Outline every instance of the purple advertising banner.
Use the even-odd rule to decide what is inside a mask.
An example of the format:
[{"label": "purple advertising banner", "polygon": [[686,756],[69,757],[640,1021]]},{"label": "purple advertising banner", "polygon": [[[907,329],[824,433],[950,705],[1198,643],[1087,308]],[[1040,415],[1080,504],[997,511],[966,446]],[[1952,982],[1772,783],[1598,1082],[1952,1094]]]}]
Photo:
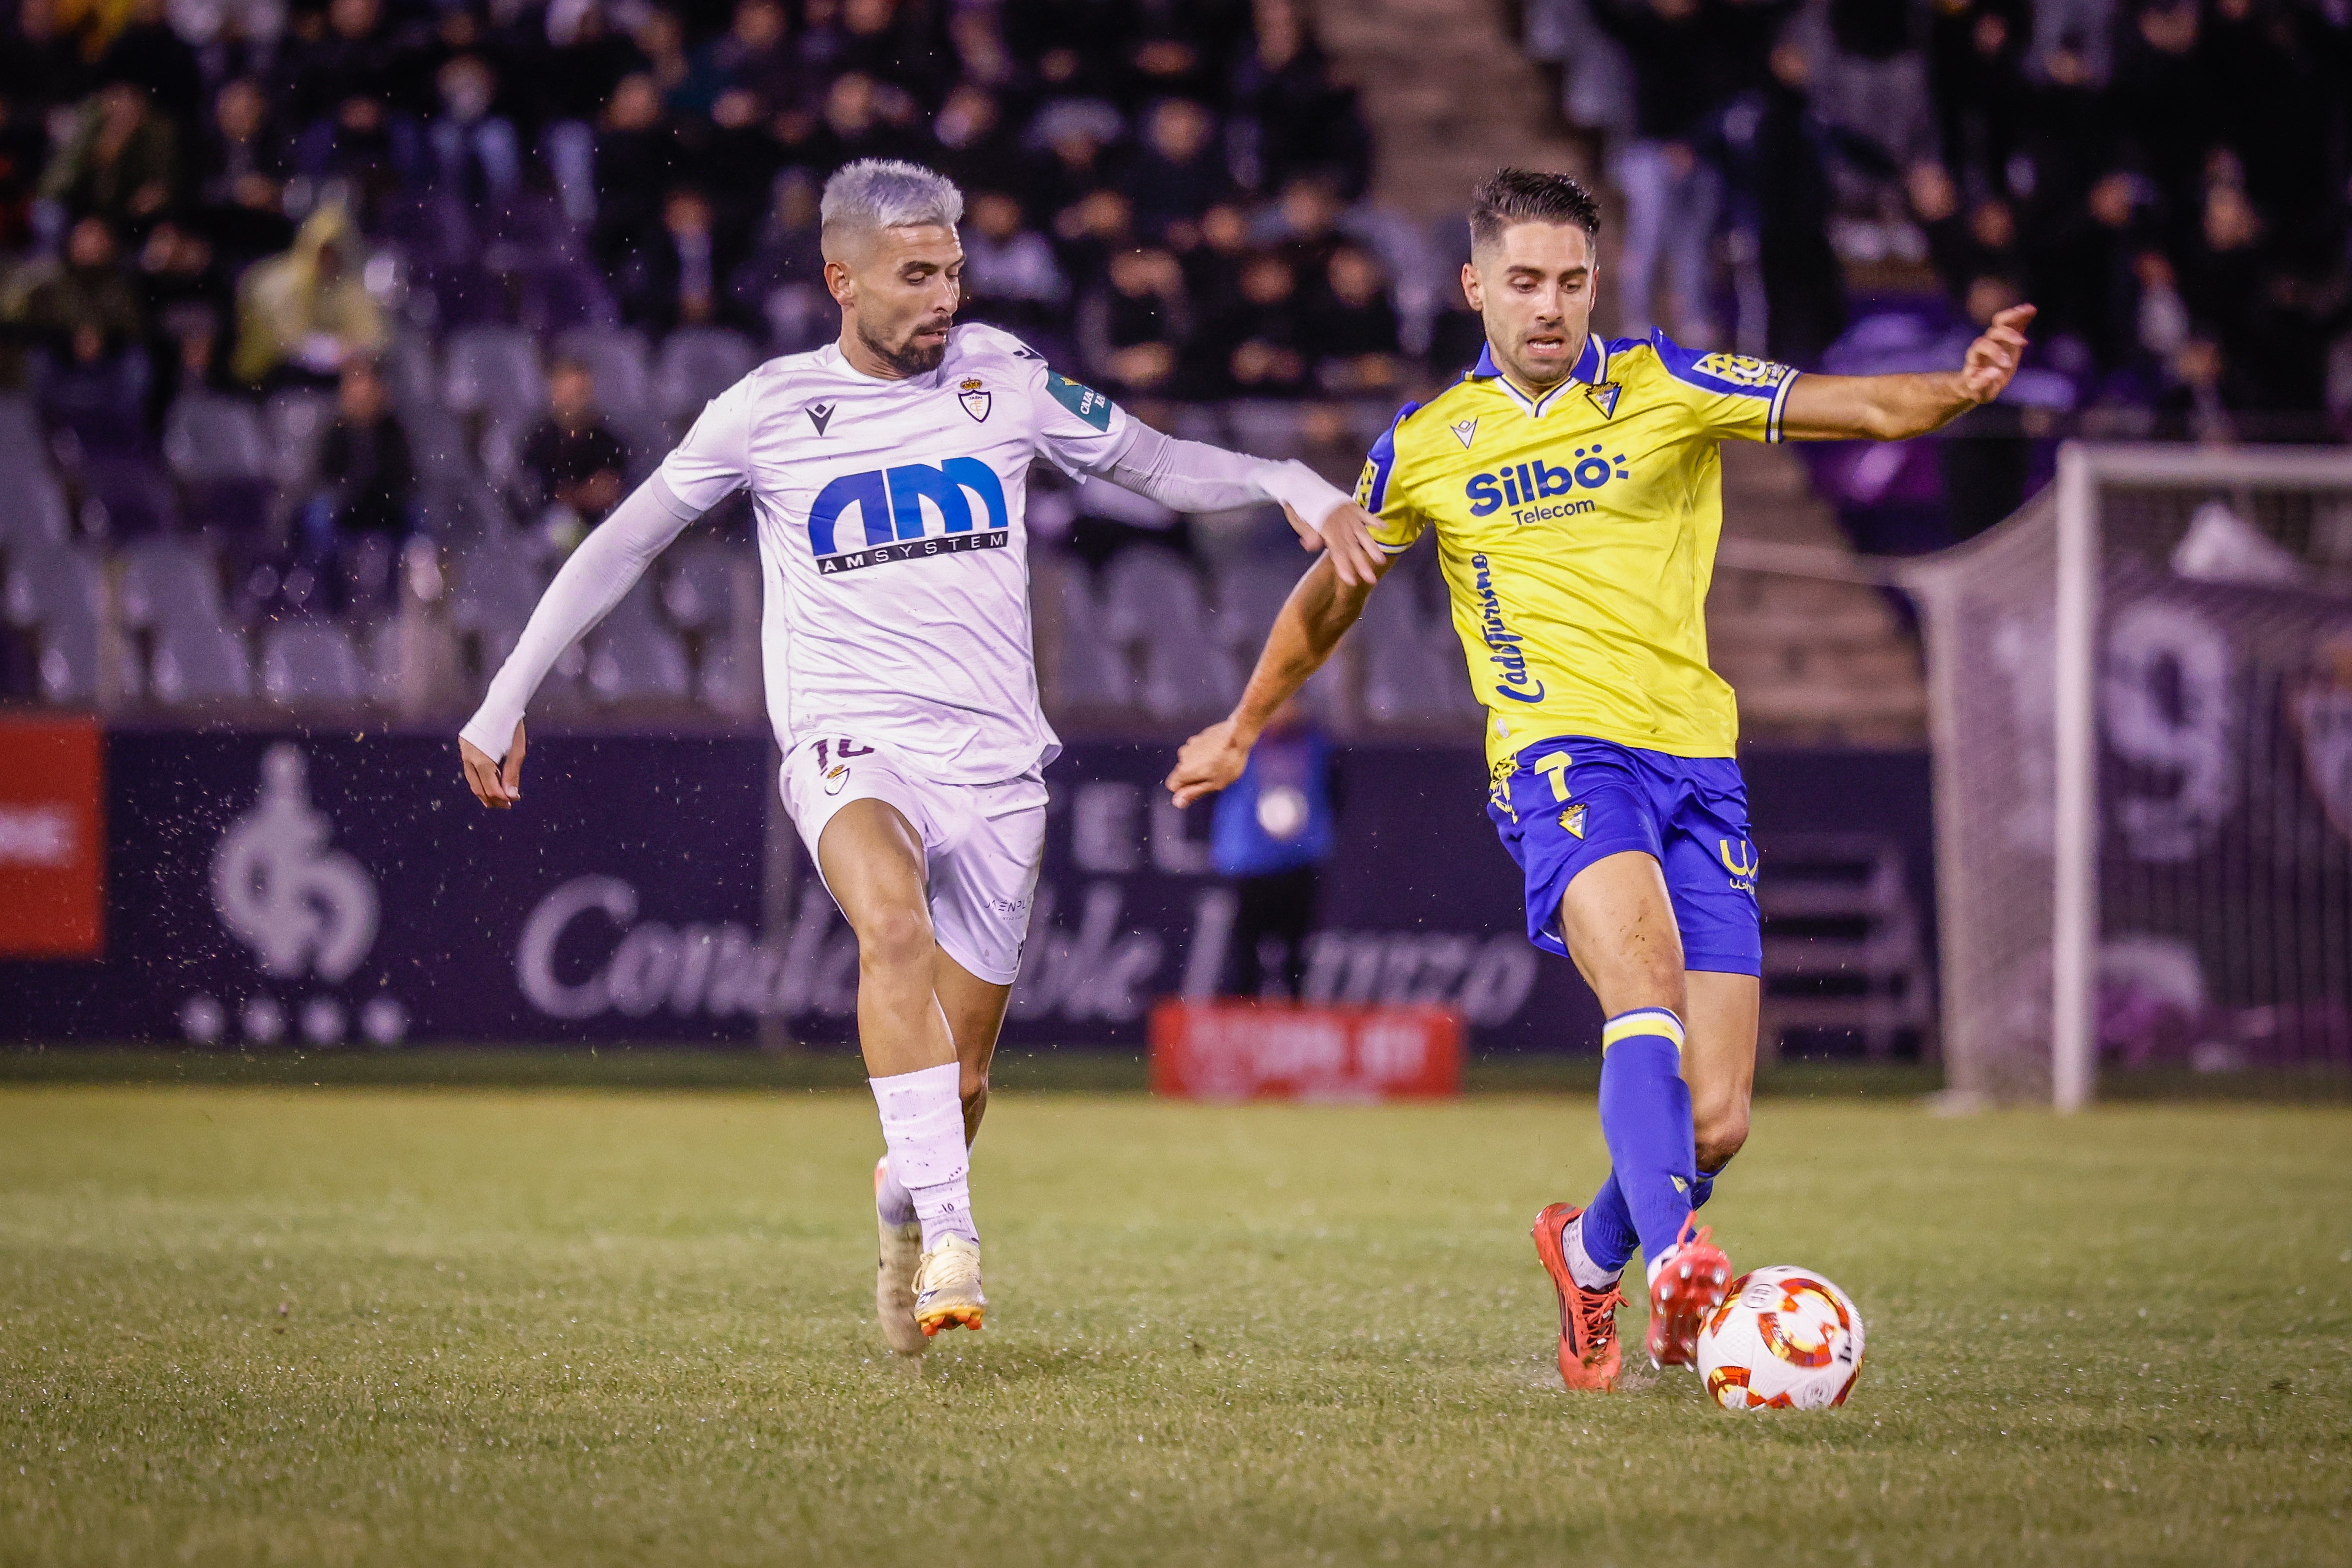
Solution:
[{"label": "purple advertising banner", "polygon": [[[657,921],[749,934],[759,923],[764,833],[765,746],[740,739],[554,738],[533,744],[522,805],[509,813],[484,812],[463,789],[451,740],[425,736],[120,731],[108,738],[108,916],[105,957],[94,963],[0,963],[0,1030],[10,1037],[54,1041],[175,1039],[230,1043],[667,1038],[707,1041],[745,1035],[748,1020],[702,1007],[675,1012],[612,973],[616,928]],[[568,886],[597,906],[604,919],[551,926],[543,910],[551,889]],[[666,952],[639,961],[638,977],[649,982],[686,964]],[[725,954],[717,943],[692,962],[712,969]]]},{"label": "purple advertising banner", "polygon": [[[854,1028],[856,947],[786,823],[774,822],[768,746],[752,737],[550,736],[534,742],[519,806],[486,813],[462,789],[451,741],[438,736],[121,731],[107,737],[107,946],[99,960],[0,963],[0,1038],[58,1043],[163,1040],[219,1045],[749,1041],[765,1015],[809,1042],[847,1043]],[[1342,749],[1343,809],[1303,989],[1314,1001],[1434,1003],[1460,1010],[1474,1049],[1594,1049],[1599,1009],[1568,964],[1530,949],[1521,934],[1517,873],[1486,824],[1483,762],[1471,751],[1378,746]],[[1159,788],[1170,747],[1084,743],[1053,765],[1046,861],[1005,1035],[1012,1044],[1140,1047],[1154,1000],[1213,994],[1228,963],[1236,896],[1208,867],[1209,808],[1177,813]],[[1904,754],[1790,753],[1748,760],[1759,839],[1769,861],[1775,821],[1844,826],[1871,814],[1916,852],[1909,876],[1926,905],[1926,759]]]}]

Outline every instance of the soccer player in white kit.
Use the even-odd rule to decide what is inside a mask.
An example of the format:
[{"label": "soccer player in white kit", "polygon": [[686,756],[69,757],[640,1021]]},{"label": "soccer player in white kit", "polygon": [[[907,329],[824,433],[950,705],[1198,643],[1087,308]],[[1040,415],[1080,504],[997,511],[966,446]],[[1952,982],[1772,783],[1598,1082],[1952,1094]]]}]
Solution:
[{"label": "soccer player in white kit", "polygon": [[1042,859],[1046,794],[1040,772],[1060,748],[1039,707],[1027,590],[1026,485],[1032,458],[1138,490],[1181,511],[1279,502],[1307,549],[1328,549],[1342,578],[1370,585],[1378,571],[1366,513],[1308,468],[1172,439],[1135,422],[1100,394],[1060,376],[1011,334],[983,325],[957,326],[962,196],[944,176],[906,162],[859,160],[829,179],[820,205],[825,279],[844,319],[835,344],[769,362],[709,403],[684,441],[565,563],[459,739],[466,780],[484,805],[505,810],[519,801],[526,704],[559,656],[612,609],[684,527],[738,487],[751,492],[763,585],[761,629],[766,700],[782,752],[782,799],[859,945],[858,1033],[887,1149],[876,1169],[878,1317],[892,1349],[913,1355],[942,1327],[981,1328],[985,1312],[967,1150],[987,1104],[987,1070],[1018,966]]}]

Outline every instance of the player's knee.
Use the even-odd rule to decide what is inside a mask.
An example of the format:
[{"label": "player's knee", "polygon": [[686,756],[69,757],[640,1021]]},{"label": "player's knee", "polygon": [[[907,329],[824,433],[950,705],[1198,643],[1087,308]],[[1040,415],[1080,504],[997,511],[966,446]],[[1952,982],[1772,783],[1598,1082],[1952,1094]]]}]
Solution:
[{"label": "player's knee", "polygon": [[890,908],[869,912],[855,925],[862,967],[895,969],[902,967],[928,966],[932,961],[933,937],[928,914],[919,906]]},{"label": "player's knee", "polygon": [[1710,1173],[1722,1168],[1743,1146],[1749,1130],[1748,1109],[1744,1105],[1723,1107],[1695,1119],[1695,1140],[1697,1169]]}]

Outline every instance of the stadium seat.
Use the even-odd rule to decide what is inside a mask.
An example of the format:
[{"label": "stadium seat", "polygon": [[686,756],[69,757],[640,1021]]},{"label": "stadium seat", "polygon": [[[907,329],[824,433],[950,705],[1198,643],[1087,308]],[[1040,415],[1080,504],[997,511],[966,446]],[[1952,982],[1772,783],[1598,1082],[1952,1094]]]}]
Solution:
[{"label": "stadium seat", "polygon": [[252,696],[252,680],[247,653],[242,639],[223,622],[189,616],[171,617],[156,626],[148,683],[149,693],[159,702],[174,706]]},{"label": "stadium seat", "polygon": [[598,407],[612,428],[630,448],[633,473],[648,471],[670,446],[669,429],[655,396],[651,352],[641,331],[629,328],[594,326],[575,328],[558,340],[557,354],[584,363],[594,375]]},{"label": "stadium seat", "polygon": [[325,619],[296,618],[278,622],[264,634],[262,652],[262,688],[267,696],[282,703],[358,701],[369,697],[373,683],[342,627]]},{"label": "stadium seat", "polygon": [[253,406],[242,400],[194,391],[175,399],[164,417],[163,452],[173,472],[184,480],[262,477],[268,472],[268,447],[260,417]]},{"label": "stadium seat", "polygon": [[29,399],[21,394],[0,395],[0,457],[13,464],[33,458],[47,461],[46,442],[41,434],[37,416]]},{"label": "stadium seat", "polygon": [[706,641],[693,687],[697,699],[720,713],[749,716],[758,713],[763,693],[762,678],[757,660],[740,658],[738,638],[720,636]]},{"label": "stadium seat", "polygon": [[692,328],[673,331],[662,345],[655,371],[654,388],[661,411],[681,433],[709,400],[750,373],[759,363],[759,353],[751,342],[738,333],[721,329]]},{"label": "stadium seat", "polygon": [[1076,491],[1076,510],[1080,515],[1113,521],[1145,530],[1162,531],[1172,529],[1180,514],[1155,500],[1099,479],[1087,479],[1080,483]]},{"label": "stadium seat", "polygon": [[88,703],[99,697],[99,649],[103,589],[99,563],[89,552],[61,546],[16,549],[11,554],[5,591],[6,614],[10,624],[34,632],[37,646],[37,666],[42,696],[52,703]]},{"label": "stadium seat", "polygon": [[1384,722],[1426,722],[1458,716],[1472,705],[1457,641],[1445,619],[1423,616],[1410,578],[1393,582],[1370,597],[1357,632],[1364,663],[1363,701],[1367,717]]},{"label": "stadium seat", "polygon": [[668,552],[667,570],[661,585],[661,604],[670,621],[683,631],[711,632],[725,627],[732,620],[734,577],[746,552],[740,546],[730,546],[712,540],[698,540]]},{"label": "stadium seat", "polygon": [[441,401],[428,401],[401,407],[398,414],[415,459],[418,474],[427,487],[458,488],[480,483],[480,466],[470,448],[458,416]]},{"label": "stadium seat", "polygon": [[399,545],[391,534],[369,531],[345,539],[340,550],[337,567],[344,615],[372,618],[388,612],[396,604]]},{"label": "stadium seat", "polygon": [[543,338],[585,327],[593,330],[612,327],[618,321],[618,310],[604,277],[593,265],[560,252],[550,252],[533,259],[514,276],[520,319]]},{"label": "stadium seat", "polygon": [[1171,552],[1146,545],[1123,552],[1106,568],[1104,588],[1104,631],[1114,647],[1141,647],[1143,660],[1139,696],[1143,709],[1156,719],[1196,718],[1221,710],[1239,690],[1238,670],[1232,654],[1215,644],[1197,575]]},{"label": "stadium seat", "polygon": [[62,542],[69,531],[70,514],[52,468],[48,446],[30,401],[20,395],[0,395],[0,473],[8,476],[8,483],[0,487],[0,549],[13,541]]},{"label": "stadium seat", "polygon": [[373,699],[388,704],[399,702],[403,695],[403,626],[399,616],[385,616],[366,637],[366,663]]},{"label": "stadium seat", "polygon": [[1302,405],[1261,399],[1235,403],[1229,408],[1234,447],[1252,455],[1275,459],[1286,459],[1304,456],[1307,446]]},{"label": "stadium seat", "polygon": [[42,456],[37,452],[27,463],[18,463],[0,455],[10,482],[0,486],[0,548],[64,543],[71,529],[70,512],[63,492]]},{"label": "stadium seat", "polygon": [[81,523],[89,532],[118,539],[133,539],[176,531],[180,516],[179,504],[167,473],[152,451],[135,448],[94,449],[81,447],[68,435],[60,442],[72,460],[68,466],[82,492]]},{"label": "stadium seat", "polygon": [[456,564],[452,607],[452,623],[461,634],[476,638],[485,679],[508,656],[518,640],[542,590],[542,578],[520,542],[507,538],[484,539],[465,552]]},{"label": "stadium seat", "polygon": [[452,332],[445,347],[443,385],[448,407],[461,414],[478,415],[488,422],[526,430],[535,425],[546,408],[546,389],[535,338],[521,327],[476,326]]},{"label": "stadium seat", "polygon": [[1226,562],[1215,574],[1214,633],[1222,644],[1253,659],[1304,568],[1297,560],[1246,555]]},{"label": "stadium seat", "polygon": [[655,611],[652,584],[642,580],[617,605],[595,631],[587,664],[588,684],[599,700],[610,704],[639,699],[684,699],[690,693],[691,680],[685,652],[677,637],[661,624]]},{"label": "stadium seat", "polygon": [[404,411],[420,403],[437,403],[443,398],[443,379],[438,364],[436,345],[431,335],[420,330],[404,329],[396,332],[377,361],[380,374],[396,407]]},{"label": "stadium seat", "polygon": [[184,495],[186,521],[197,528],[250,529],[259,526],[268,517],[271,493],[269,450],[259,413],[247,402],[210,394],[192,393],[177,397],[165,416],[163,454]]},{"label": "stadium seat", "polygon": [[303,495],[314,483],[323,435],[335,416],[333,395],[321,392],[289,390],[273,395],[263,406],[261,418],[270,474],[284,495]]},{"label": "stadium seat", "polygon": [[1102,611],[1089,573],[1075,560],[1043,554],[1032,560],[1035,598],[1043,607],[1039,619],[1053,628],[1052,636],[1042,639],[1041,657],[1050,661],[1047,684],[1059,706],[1112,710],[1128,709],[1134,702],[1134,676],[1123,655],[1104,634]]},{"label": "stadium seat", "polygon": [[158,539],[134,544],[122,551],[119,594],[123,623],[133,630],[152,630],[164,624],[190,621],[217,623],[222,617],[217,565],[209,549],[186,539]]}]

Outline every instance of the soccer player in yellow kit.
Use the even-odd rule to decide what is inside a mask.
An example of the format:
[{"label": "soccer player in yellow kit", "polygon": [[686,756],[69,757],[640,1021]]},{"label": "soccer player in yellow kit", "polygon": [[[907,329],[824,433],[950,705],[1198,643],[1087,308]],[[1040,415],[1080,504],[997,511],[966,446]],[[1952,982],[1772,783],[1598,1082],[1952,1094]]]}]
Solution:
[{"label": "soccer player in yellow kit", "polygon": [[[1537,947],[1572,959],[1604,1008],[1600,1114],[1613,1171],[1591,1204],[1544,1208],[1533,1235],[1560,1305],[1559,1372],[1570,1388],[1612,1388],[1622,1363],[1615,1326],[1621,1273],[1638,1245],[1649,1272],[1649,1352],[1657,1365],[1690,1364],[1702,1317],[1723,1300],[1730,1264],[1692,1216],[1747,1135],[1759,1000],[1759,865],[1735,755],[1737,705],[1708,663],[1703,611],[1721,524],[1720,439],[1899,439],[1925,434],[2000,395],[2018,366],[2032,307],[2001,312],[1952,372],[1866,377],[1822,376],[1731,353],[1690,352],[1662,336],[1604,342],[1588,330],[1596,288],[1598,206],[1573,178],[1505,168],[1474,193],[1464,291],[1484,321],[1487,343],[1475,368],[1423,405],[1408,405],[1372,449],[1358,493],[1390,558],[1433,531],[1474,684],[1488,710],[1489,815],[1524,876],[1527,931]],[[1187,742],[1167,783],[1180,806],[1233,782],[1266,720],[1326,659],[1372,590],[1343,580],[1328,558],[1309,570],[1288,598],[1234,713]]]}]

